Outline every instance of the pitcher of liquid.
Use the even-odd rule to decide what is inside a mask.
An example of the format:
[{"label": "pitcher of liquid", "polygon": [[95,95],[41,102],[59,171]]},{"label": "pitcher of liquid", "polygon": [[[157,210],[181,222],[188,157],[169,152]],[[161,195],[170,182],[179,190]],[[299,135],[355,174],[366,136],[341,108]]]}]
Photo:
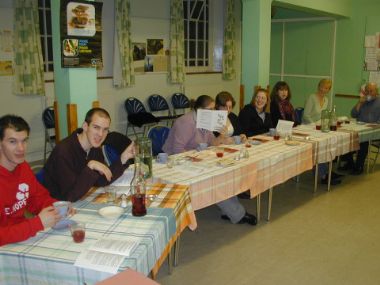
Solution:
[{"label": "pitcher of liquid", "polygon": [[152,143],[150,139],[146,137],[141,137],[143,138],[138,138],[136,142],[136,155],[139,156],[141,165],[141,170],[143,174],[144,179],[147,179],[152,177]]},{"label": "pitcher of liquid", "polygon": [[321,131],[324,132],[329,132],[330,130],[330,123],[329,125],[330,119],[330,112],[327,110],[323,110],[321,113]]}]

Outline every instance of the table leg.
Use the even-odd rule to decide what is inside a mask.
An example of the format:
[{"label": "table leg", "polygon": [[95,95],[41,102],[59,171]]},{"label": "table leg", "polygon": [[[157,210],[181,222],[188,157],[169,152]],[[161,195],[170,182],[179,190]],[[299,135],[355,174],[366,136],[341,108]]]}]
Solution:
[{"label": "table leg", "polygon": [[178,264],[179,255],[180,243],[180,235],[178,235],[177,239],[174,246],[174,266],[177,266]]},{"label": "table leg", "polygon": [[168,268],[169,274],[172,274],[173,270],[173,249],[170,249],[168,256]]},{"label": "table leg", "polygon": [[317,172],[319,172],[318,165],[320,164],[316,163],[315,168],[315,174],[314,189],[314,194],[317,190],[318,182],[318,177],[319,173]]},{"label": "table leg", "polygon": [[332,161],[329,161],[328,176],[328,189],[326,190],[330,191],[331,180],[332,172]]},{"label": "table leg", "polygon": [[270,219],[271,211],[272,203],[273,187],[271,187],[268,192],[268,205],[267,220],[268,222]]},{"label": "table leg", "polygon": [[256,210],[257,222],[261,221],[260,220],[260,216],[261,204],[261,194],[258,194],[256,197],[256,202],[257,206],[256,204],[257,209]]}]

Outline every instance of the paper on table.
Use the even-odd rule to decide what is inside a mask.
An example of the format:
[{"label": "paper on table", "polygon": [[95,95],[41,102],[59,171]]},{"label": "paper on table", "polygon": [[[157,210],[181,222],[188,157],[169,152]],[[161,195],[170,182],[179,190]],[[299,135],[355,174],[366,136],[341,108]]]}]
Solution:
[{"label": "paper on table", "polygon": [[131,254],[139,244],[138,239],[130,238],[123,240],[111,239],[107,238],[107,239],[103,238],[96,241],[90,248],[90,250],[93,250],[108,253],[121,255],[126,256],[130,256]]},{"label": "paper on table", "polygon": [[116,254],[105,253],[92,250],[86,250],[82,251],[75,261],[74,266],[80,267],[87,268],[99,271],[113,273],[113,274],[117,273],[118,269],[124,260],[125,256]]},{"label": "paper on table", "polygon": [[291,135],[292,131],[292,126],[293,128],[294,123],[293,121],[279,120],[277,125],[276,130],[277,132],[284,136],[289,135]]},{"label": "paper on table", "polygon": [[133,177],[134,173],[134,169],[133,165],[130,165],[128,169],[126,169],[122,175],[111,184],[113,186],[129,186]]},{"label": "paper on table", "polygon": [[210,110],[198,109],[197,112],[197,117],[196,128],[200,128],[209,130],[210,131],[219,131],[223,129],[226,125],[228,112],[227,111],[215,110]]}]

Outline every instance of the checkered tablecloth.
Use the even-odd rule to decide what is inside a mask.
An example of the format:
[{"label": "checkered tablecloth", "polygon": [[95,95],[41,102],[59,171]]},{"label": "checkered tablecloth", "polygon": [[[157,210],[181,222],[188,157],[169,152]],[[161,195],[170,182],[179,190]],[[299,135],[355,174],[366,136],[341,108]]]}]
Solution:
[{"label": "checkered tablecloth", "polygon": [[[313,145],[313,164],[319,163],[323,163],[331,161],[336,157],[355,150],[359,149],[359,138],[357,133],[353,132],[346,131],[342,129],[338,129],[338,131],[323,132],[315,129],[315,126],[311,124],[312,125],[300,125],[293,129],[293,138],[306,141]],[[309,140],[305,140],[306,137]]]},{"label": "checkered tablecloth", "polygon": [[[183,228],[188,225],[195,228],[196,223],[186,187],[169,185],[153,185],[152,190],[160,197],[167,197],[167,201],[155,200],[148,209],[147,215],[143,217],[132,217],[130,205],[121,217],[115,220],[107,220],[101,217],[96,211],[105,205],[91,202],[98,196],[100,189],[88,195],[85,200],[76,202],[77,213],[71,220],[86,222],[86,237],[84,242],[79,244],[73,243],[69,230],[49,230],[38,233],[37,236],[21,243],[12,244],[0,247],[0,284],[79,284],[94,284],[98,281],[107,278],[112,274],[77,267],[73,265],[81,250],[88,247],[98,239],[103,237],[118,238],[136,237],[140,241],[138,246],[131,256],[126,258],[119,269],[119,273],[129,267],[146,275],[153,270],[157,270],[170,249],[180,231],[177,226]],[[175,190],[172,194],[170,190]]]},{"label": "checkered tablecloth", "polygon": [[357,134],[359,138],[359,143],[364,142],[376,140],[380,140],[380,124],[363,124],[351,123],[349,124],[343,124],[341,128],[339,129],[342,131],[347,131],[352,132]]},{"label": "checkered tablecloth", "polygon": [[[172,168],[168,168],[167,165],[153,163],[153,172],[154,180],[169,183],[185,184],[189,186],[193,208],[197,210],[227,199],[249,189],[253,197],[282,182],[311,168],[312,166],[311,154],[312,146],[307,143],[301,143],[296,146],[289,146],[284,144],[284,141],[270,141],[257,145],[253,145],[247,149],[244,145],[223,146],[224,152],[223,158],[217,158],[216,153],[219,148],[210,148],[201,152],[191,151],[170,157],[176,161],[176,165]],[[244,151],[248,150],[249,158],[241,158],[239,161],[234,159],[240,154],[240,150]],[[266,137],[267,141],[272,139]]]}]

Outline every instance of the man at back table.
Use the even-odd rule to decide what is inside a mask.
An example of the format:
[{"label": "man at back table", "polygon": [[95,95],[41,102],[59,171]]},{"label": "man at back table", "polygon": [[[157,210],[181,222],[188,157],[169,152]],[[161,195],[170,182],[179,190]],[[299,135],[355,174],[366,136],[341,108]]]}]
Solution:
[{"label": "man at back table", "polygon": [[[354,106],[351,112],[351,116],[359,121],[369,123],[380,123],[380,99],[378,96],[378,89],[376,83],[368,83],[365,87],[364,92],[362,89],[358,103]],[[369,141],[360,143],[360,148],[357,155],[356,162],[354,162],[353,157],[353,153],[347,154],[343,159],[347,161],[346,165],[341,168],[343,170],[352,170],[351,174],[356,175],[360,175],[363,171],[364,164],[368,151]]]},{"label": "man at back table", "polygon": [[128,160],[134,157],[135,148],[133,142],[120,154],[120,159],[115,161],[109,167],[106,165],[101,146],[109,131],[111,120],[107,111],[101,108],[94,108],[87,112],[83,126],[58,144],[53,150],[44,168],[45,173],[44,184],[53,197],[61,200],[76,201],[86,194],[91,187],[96,186],[104,186],[110,183],[122,175],[124,171],[129,165]]},{"label": "man at back table", "polygon": [[[37,232],[55,225],[61,218],[58,212],[52,205],[56,200],[51,198],[47,190],[39,184],[25,159],[27,143],[30,129],[25,120],[20,117],[12,115],[6,115],[0,118],[0,246],[10,243],[22,241],[34,236]],[[28,218],[24,217],[26,210],[35,216]]]}]

